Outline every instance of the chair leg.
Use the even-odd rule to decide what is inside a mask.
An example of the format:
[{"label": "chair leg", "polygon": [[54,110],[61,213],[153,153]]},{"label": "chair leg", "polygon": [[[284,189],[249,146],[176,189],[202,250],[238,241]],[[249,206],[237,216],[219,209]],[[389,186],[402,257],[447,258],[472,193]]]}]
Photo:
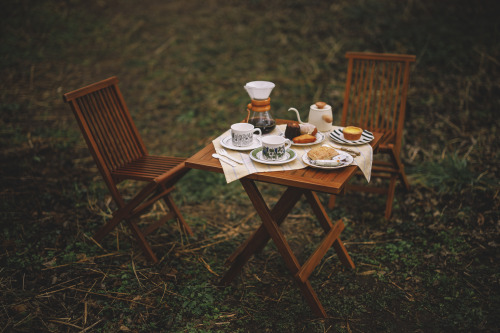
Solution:
[{"label": "chair leg", "polygon": [[[140,229],[135,222],[130,219],[126,219],[126,220],[140,247],[143,251],[148,259],[149,259],[156,263],[158,260],[152,249],[146,240],[144,235]],[[115,216],[104,226],[99,230],[97,231],[93,237],[95,241],[99,242],[113,229],[123,220],[123,210],[116,212]]]},{"label": "chair leg", "polygon": [[122,217],[120,216],[115,216],[109,221],[95,233],[93,237],[95,241],[99,242],[120,223]]},{"label": "chair leg", "polygon": [[410,185],[407,179],[406,174],[404,169],[404,165],[401,161],[400,157],[395,151],[393,146],[390,156],[391,155],[393,162],[393,163],[398,170],[398,175],[400,179],[401,182],[407,191],[411,190],[410,189]]},{"label": "chair leg", "polygon": [[[107,223],[94,235],[94,239],[99,242],[114,228],[122,221],[126,220],[131,230],[145,254],[149,259],[156,263],[158,260],[151,247],[145,239],[145,234],[140,229],[134,219],[137,216],[147,207],[148,207],[162,196],[154,197],[147,199],[153,192],[158,185],[154,183],[151,183],[145,187],[132,199],[128,203],[124,205],[113,214],[113,218]],[[146,234],[150,233],[162,224],[169,217],[174,217],[178,220],[182,230],[191,236],[194,234],[191,229],[187,224],[182,215],[170,195],[171,188],[162,187],[164,193],[163,198],[170,211],[167,216],[145,230]],[[141,202],[143,205],[138,206]]]},{"label": "chair leg", "polygon": [[131,220],[127,220],[128,223],[133,233],[136,238],[139,245],[146,256],[155,263],[159,262],[151,247],[145,238],[143,233],[142,232],[135,221]]},{"label": "chair leg", "polygon": [[169,193],[167,196],[163,197],[164,202],[166,203],[170,210],[170,211],[174,212],[179,224],[179,226],[183,232],[189,235],[189,236],[193,236],[194,234],[192,230],[185,220],[184,220],[183,216],[175,203]]},{"label": "chair leg", "polygon": [[385,218],[389,220],[391,217],[392,213],[392,209],[395,191],[397,176],[393,175],[390,180],[387,197],[385,214]]},{"label": "chair leg", "polygon": [[410,190],[410,185],[407,178],[406,174],[404,170],[404,166],[402,164],[400,167],[400,172],[399,174],[400,180],[404,186],[407,192],[408,191]]}]

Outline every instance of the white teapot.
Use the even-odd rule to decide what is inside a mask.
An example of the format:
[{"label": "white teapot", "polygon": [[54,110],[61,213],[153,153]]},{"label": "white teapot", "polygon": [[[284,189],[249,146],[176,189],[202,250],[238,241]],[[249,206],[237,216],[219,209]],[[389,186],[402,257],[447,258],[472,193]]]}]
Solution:
[{"label": "white teapot", "polygon": [[[331,130],[332,128],[333,117],[332,112],[332,107],[324,102],[317,102],[310,106],[310,110],[309,114],[308,123],[313,125],[321,132],[326,132]],[[298,110],[294,108],[289,108],[288,111],[295,111],[299,122],[302,123]]]}]

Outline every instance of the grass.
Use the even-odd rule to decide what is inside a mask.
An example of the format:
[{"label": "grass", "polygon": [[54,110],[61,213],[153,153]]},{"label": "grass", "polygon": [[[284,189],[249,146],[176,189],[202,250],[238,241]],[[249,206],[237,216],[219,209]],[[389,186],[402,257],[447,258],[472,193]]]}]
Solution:
[{"label": "grass", "polygon": [[[42,1],[10,0],[2,2],[0,57],[2,79],[0,93],[1,200],[0,229],[0,328],[2,332],[62,331],[211,332],[306,332],[497,331],[500,323],[498,227],[499,215],[499,146],[498,135],[500,28],[495,15],[496,2],[436,1],[402,2],[365,0],[328,2],[320,1],[250,1],[246,2],[156,1]],[[244,115],[248,97],[242,86],[249,80],[270,80],[278,85],[271,96],[274,117],[292,119],[288,107],[297,107],[304,119],[312,101],[325,100],[334,107],[334,118],[339,120],[346,66],[345,51],[367,51],[416,54],[417,61],[412,70],[403,155],[413,189],[407,194],[398,187],[391,221],[383,219],[384,198],[351,192],[337,199],[336,209],[328,212],[333,220],[343,217],[346,227],[342,236],[357,269],[345,270],[331,250],[310,278],[329,316],[325,321],[314,317],[299,293],[272,243],[246,265],[237,281],[225,289],[216,284],[227,268],[223,262],[260,223],[239,183],[225,184],[224,176],[193,170],[180,181],[174,196],[196,236],[186,239],[172,223],[149,238],[161,262],[155,266],[145,261],[125,225],[121,225],[98,245],[90,237],[110,216],[112,204],[70,111],[61,98],[63,93],[116,74],[131,113],[151,153],[189,157]],[[299,204],[281,228],[301,262],[305,260],[322,236],[306,205]],[[282,187],[260,184],[261,190],[272,205],[279,198]],[[159,204],[149,213],[152,218],[163,210]],[[126,183],[123,189],[132,190],[134,183]]]}]

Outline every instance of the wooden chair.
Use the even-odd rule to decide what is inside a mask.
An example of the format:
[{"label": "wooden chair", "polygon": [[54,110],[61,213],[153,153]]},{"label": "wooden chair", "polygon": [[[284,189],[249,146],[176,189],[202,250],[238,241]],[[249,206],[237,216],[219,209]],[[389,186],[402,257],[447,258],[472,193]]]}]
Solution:
[{"label": "wooden chair", "polygon": [[[113,213],[113,217],[95,234],[94,239],[98,242],[122,221],[126,221],[131,230],[147,257],[155,262],[159,261],[145,238],[149,234],[158,228],[168,220],[176,218],[183,232],[193,236],[192,230],[186,222],[174,202],[170,194],[174,185],[189,169],[185,167],[185,158],[157,156],[149,155],[133,121],[118,86],[118,80],[115,76],[71,92],[64,94],[63,98],[71,107],[90,151],[118,209]],[[161,198],[169,209],[169,213],[143,230],[138,227],[137,222],[142,214]],[[136,180],[145,185],[137,192],[133,198],[126,200],[116,185],[125,180]]]},{"label": "wooden chair", "polygon": [[[365,53],[349,52],[345,54],[348,61],[348,67],[344,100],[341,122],[341,126],[354,125],[372,131],[383,132],[384,136],[379,149],[379,153],[390,155],[390,161],[376,159],[378,154],[374,156],[372,171],[372,177],[381,177],[389,180],[388,188],[360,185],[348,185],[345,190],[355,190],[376,193],[387,194],[385,213],[387,219],[391,218],[396,182],[399,179],[407,191],[410,187],[400,157],[407,96],[411,63],[415,62],[416,57],[412,55]],[[328,206],[333,209],[335,202],[335,196],[331,195]]]}]

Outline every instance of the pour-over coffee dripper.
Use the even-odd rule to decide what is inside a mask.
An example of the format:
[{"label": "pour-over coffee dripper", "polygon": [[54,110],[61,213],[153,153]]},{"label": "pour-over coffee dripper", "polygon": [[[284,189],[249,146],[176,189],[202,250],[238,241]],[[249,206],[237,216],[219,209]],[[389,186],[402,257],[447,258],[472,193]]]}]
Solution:
[{"label": "pour-over coffee dripper", "polygon": [[271,106],[270,105],[270,94],[275,86],[274,83],[266,81],[253,81],[247,83],[244,87],[252,100],[247,106],[247,116],[246,121],[252,124],[257,128],[261,129],[262,134],[270,133],[276,127],[276,123],[270,113]]}]

